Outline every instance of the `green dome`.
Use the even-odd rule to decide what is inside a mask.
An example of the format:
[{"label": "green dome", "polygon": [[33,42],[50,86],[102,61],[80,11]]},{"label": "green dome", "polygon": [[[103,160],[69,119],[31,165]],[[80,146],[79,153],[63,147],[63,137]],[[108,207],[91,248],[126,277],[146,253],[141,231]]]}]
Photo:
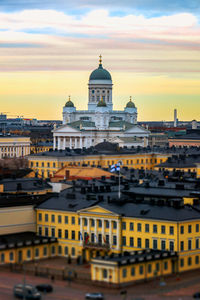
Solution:
[{"label": "green dome", "polygon": [[97,107],[107,107],[107,104],[106,103],[103,99],[99,101],[97,105]]},{"label": "green dome", "polygon": [[135,104],[131,101],[133,100],[131,100],[127,103],[126,108],[135,108]]},{"label": "green dome", "polygon": [[70,100],[68,100],[65,105],[65,107],[74,107],[74,105],[72,101]]},{"label": "green dome", "polygon": [[91,74],[89,78],[89,80],[112,80],[110,73],[105,69],[103,68],[101,63],[100,62],[98,69],[95,69]]}]

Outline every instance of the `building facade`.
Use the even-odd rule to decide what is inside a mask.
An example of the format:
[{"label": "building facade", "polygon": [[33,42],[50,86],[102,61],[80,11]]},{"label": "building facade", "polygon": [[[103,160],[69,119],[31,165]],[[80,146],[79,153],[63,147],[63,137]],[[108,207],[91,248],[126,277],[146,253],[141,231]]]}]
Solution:
[{"label": "building facade", "polygon": [[18,157],[16,158],[26,156],[30,154],[30,146],[31,142],[29,137],[5,135],[6,136],[1,135],[3,136],[0,136],[0,159],[2,158],[9,157],[11,158]]},{"label": "building facade", "polygon": [[[88,89],[88,110],[77,110],[70,98],[70,96],[63,109],[63,126],[54,129],[53,133],[54,139],[54,149],[77,148],[88,148],[104,141],[115,142],[116,139],[121,138],[120,142],[129,146],[147,146],[148,142],[147,139],[149,135],[149,131],[137,125],[137,109],[131,98],[130,99],[123,111],[119,111],[113,110],[112,88],[113,84],[111,75],[107,70],[103,68],[101,57],[100,55],[99,66],[91,74],[89,78]],[[128,142],[122,140],[128,138]]]}]

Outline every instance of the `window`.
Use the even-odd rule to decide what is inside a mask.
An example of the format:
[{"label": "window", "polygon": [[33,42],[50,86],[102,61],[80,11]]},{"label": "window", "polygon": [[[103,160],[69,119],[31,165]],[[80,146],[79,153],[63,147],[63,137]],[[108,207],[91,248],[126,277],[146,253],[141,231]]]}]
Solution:
[{"label": "window", "polygon": [[199,224],[196,224],[196,232],[199,232]]},{"label": "window", "polygon": [[38,167],[38,162],[36,162],[36,167]]},{"label": "window", "polygon": [[48,214],[45,214],[45,222],[48,222]]},{"label": "window", "polygon": [[190,257],[188,257],[188,265],[189,267],[192,263],[192,258]]},{"label": "window", "polygon": [[42,214],[40,212],[38,215],[38,220],[41,221],[42,221]]},{"label": "window", "polygon": [[141,238],[138,238],[137,240],[137,244],[138,248],[141,248]]},{"label": "window", "polygon": [[69,247],[65,246],[65,253],[66,257],[68,254],[68,248]]},{"label": "window", "polygon": [[12,261],[13,261],[14,257],[13,252],[10,252],[9,255],[9,260]]},{"label": "window", "polygon": [[5,259],[5,254],[3,253],[1,253],[1,262],[4,263]]},{"label": "window", "polygon": [[139,274],[142,275],[143,273],[143,268],[142,264],[139,268]]},{"label": "window", "polygon": [[43,256],[47,256],[47,248],[46,245],[43,249]]},{"label": "window", "polygon": [[42,167],[44,167],[44,162],[42,162]]},{"label": "window", "polygon": [[39,257],[39,248],[35,248],[35,256],[36,258]]},{"label": "window", "polygon": [[48,161],[47,165],[48,169],[50,167],[50,163]]},{"label": "window", "polygon": [[113,221],[113,229],[117,229],[117,222],[115,221]]},{"label": "window", "polygon": [[58,215],[58,223],[62,223],[62,216],[60,215]]},{"label": "window", "polygon": [[106,235],[106,243],[109,244],[109,235]]},{"label": "window", "polygon": [[99,220],[98,223],[98,227],[101,228],[102,226],[102,220]]},{"label": "window", "polygon": [[55,237],[55,228],[51,228],[51,236],[54,237]]},{"label": "window", "polygon": [[65,216],[65,224],[68,224],[68,216]]},{"label": "window", "polygon": [[145,248],[147,248],[148,250],[149,246],[149,239],[145,239]]},{"label": "window", "polygon": [[39,226],[38,229],[38,234],[41,235],[42,235],[42,227]]},{"label": "window", "polygon": [[57,167],[56,166],[55,162],[54,164],[53,162],[53,168]]},{"label": "window", "polygon": [[161,250],[165,250],[166,248],[166,241],[165,240],[161,240]]},{"label": "window", "polygon": [[161,233],[164,234],[165,234],[165,225],[162,225],[161,228]]},{"label": "window", "polygon": [[109,228],[109,221],[106,221],[106,228]]},{"label": "window", "polygon": [[197,238],[195,242],[196,246],[196,249],[199,249],[199,239]]},{"label": "window", "polygon": [[65,230],[65,239],[68,239],[68,230]]},{"label": "window", "polygon": [[154,239],[153,242],[153,249],[157,249],[157,240]]},{"label": "window", "polygon": [[74,240],[75,240],[75,233],[74,229],[71,233],[71,239]]},{"label": "window", "polygon": [[28,255],[26,255],[28,260],[29,259],[31,258],[31,251],[32,250],[28,249],[26,254]]},{"label": "window", "polygon": [[130,247],[133,247],[134,245],[134,241],[133,237],[130,237]]},{"label": "window", "polygon": [[51,254],[54,255],[55,253],[55,246],[52,246],[51,249]]},{"label": "window", "polygon": [[152,271],[152,265],[150,264],[148,264],[148,273],[151,273]]},{"label": "window", "polygon": [[145,224],[145,232],[149,232],[149,224]]},{"label": "window", "polygon": [[124,279],[127,275],[127,269],[123,269],[122,271],[122,275]]},{"label": "window", "polygon": [[60,229],[58,229],[58,238],[62,238],[62,230]]},{"label": "window", "polygon": [[181,259],[180,262],[180,266],[183,267],[184,267],[184,259]]},{"label": "window", "polygon": [[199,264],[199,256],[195,256],[195,264]]},{"label": "window", "polygon": [[125,230],[126,230],[126,222],[122,222],[122,229]]},{"label": "window", "polygon": [[122,239],[122,245],[125,246],[126,246],[126,236],[123,236]]},{"label": "window", "polygon": [[49,228],[45,227],[45,236],[48,236],[48,229]]},{"label": "window", "polygon": [[135,268],[133,266],[131,269],[131,276],[135,276]]},{"label": "window", "polygon": [[115,235],[113,235],[113,245],[117,245],[117,236]]},{"label": "window", "polygon": [[107,278],[108,276],[108,274],[107,269],[103,269],[103,278]]},{"label": "window", "polygon": [[188,233],[192,233],[192,226],[190,225],[188,225]]},{"label": "window", "polygon": [[61,255],[62,255],[62,248],[59,244],[58,249],[58,254]]},{"label": "window", "polygon": [[167,270],[168,268],[168,262],[166,260],[164,263],[164,270]]},{"label": "window", "polygon": [[153,227],[153,233],[157,233],[157,225],[154,224]]},{"label": "window", "polygon": [[75,256],[75,249],[76,248],[72,247],[71,252],[72,256]]},{"label": "window", "polygon": [[189,239],[188,242],[188,250],[191,250],[192,248],[192,240]]},{"label": "window", "polygon": [[181,251],[184,251],[184,241],[181,241],[180,244]]},{"label": "window", "polygon": [[141,232],[142,228],[142,227],[141,223],[138,223],[137,226],[137,231],[140,232]]},{"label": "window", "polygon": [[54,224],[55,220],[55,215],[51,215],[51,222],[53,222]]},{"label": "window", "polygon": [[170,235],[174,235],[174,226],[170,226]]},{"label": "window", "polygon": [[[91,233],[91,242],[94,243],[94,233]],[[79,235],[80,235],[80,234],[79,233]]]},{"label": "window", "polygon": [[98,241],[101,245],[102,241],[102,234],[98,234]]},{"label": "window", "polygon": [[71,224],[73,224],[74,226],[75,222],[75,217],[73,215],[71,219]]},{"label": "window", "polygon": [[170,251],[174,251],[174,242],[172,241],[170,241],[169,245]]},{"label": "window", "polygon": [[180,229],[180,233],[183,234],[184,234],[184,226],[181,226]]},{"label": "window", "polygon": [[160,264],[158,263],[156,263],[156,271],[158,272],[160,269]]}]

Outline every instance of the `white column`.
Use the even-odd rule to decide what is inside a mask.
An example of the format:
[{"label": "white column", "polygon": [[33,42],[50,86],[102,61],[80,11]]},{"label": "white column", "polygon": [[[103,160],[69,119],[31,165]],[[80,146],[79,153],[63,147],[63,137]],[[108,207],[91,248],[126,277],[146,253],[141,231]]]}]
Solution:
[{"label": "white column", "polygon": [[66,146],[66,137],[64,137],[63,140],[63,150],[65,150]]},{"label": "white column", "polygon": [[105,226],[104,222],[105,222],[103,218],[102,223],[102,241],[104,244],[104,238],[105,230]]},{"label": "white column", "polygon": [[80,147],[82,150],[82,137],[80,137]]},{"label": "white column", "polygon": [[57,149],[56,148],[56,137],[54,135],[53,140],[53,150]]},{"label": "white column", "polygon": [[61,147],[61,140],[59,136],[58,138],[58,150],[62,149],[61,148],[60,145]]},{"label": "white column", "polygon": [[84,244],[83,243],[84,238],[83,233],[83,220],[81,216],[80,219],[80,232],[82,236],[83,240],[82,241],[80,237],[80,245]]},{"label": "white column", "polygon": [[87,218],[87,232],[89,235],[89,236],[91,240],[90,233],[90,218]]},{"label": "white column", "polygon": [[72,138],[70,136],[70,149],[72,149]]},{"label": "white column", "polygon": [[97,219],[95,217],[94,221],[95,219],[95,242],[98,243],[97,229]]},{"label": "white column", "polygon": [[121,249],[120,248],[119,239],[120,233],[119,228],[120,230],[119,226],[120,228],[119,224],[119,220],[117,220],[117,250]]},{"label": "white column", "polygon": [[88,148],[88,139],[89,138],[85,137],[84,142],[84,147],[87,148]]},{"label": "white column", "polygon": [[112,220],[109,220],[109,241],[110,247],[111,249],[112,241]]},{"label": "white column", "polygon": [[75,150],[77,147],[77,138],[75,136]]}]

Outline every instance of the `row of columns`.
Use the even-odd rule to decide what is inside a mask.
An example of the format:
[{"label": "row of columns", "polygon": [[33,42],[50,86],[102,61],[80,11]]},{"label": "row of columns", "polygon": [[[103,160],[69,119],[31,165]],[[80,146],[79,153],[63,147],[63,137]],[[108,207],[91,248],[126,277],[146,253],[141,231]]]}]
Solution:
[{"label": "row of columns", "polygon": [[[86,218],[87,220],[87,234],[88,232],[90,239],[91,237],[91,232],[94,233],[97,238],[98,238],[98,234],[102,234],[102,239],[105,235],[105,221],[108,221],[109,223],[109,240],[110,248],[112,245],[113,234],[112,229],[112,222],[117,222],[117,227],[116,238],[117,236],[116,250],[120,250],[120,222],[121,221],[117,220],[118,221],[110,219],[106,220],[105,219],[97,218],[84,217],[80,217],[80,232],[84,240],[84,227],[83,220]],[[94,230],[91,230],[91,220],[94,220]],[[102,227],[100,228],[98,228],[98,221],[101,220],[102,222]],[[83,243],[82,239],[81,241],[80,239],[80,245],[84,244]],[[106,234],[108,234],[107,231]],[[102,241],[103,243],[103,238]]]},{"label": "row of columns", "polygon": [[65,150],[67,147],[71,149],[81,148],[82,149],[83,147],[88,148],[92,146],[92,138],[90,137],[79,137],[75,136],[63,137],[62,136],[58,137],[54,136],[53,147],[54,151],[57,147],[58,150]]},{"label": "row of columns", "polygon": [[[12,157],[20,157],[25,156],[30,154],[30,146],[1,146],[0,149],[0,158],[5,157],[3,156]],[[11,149],[12,147],[12,151]]]}]

